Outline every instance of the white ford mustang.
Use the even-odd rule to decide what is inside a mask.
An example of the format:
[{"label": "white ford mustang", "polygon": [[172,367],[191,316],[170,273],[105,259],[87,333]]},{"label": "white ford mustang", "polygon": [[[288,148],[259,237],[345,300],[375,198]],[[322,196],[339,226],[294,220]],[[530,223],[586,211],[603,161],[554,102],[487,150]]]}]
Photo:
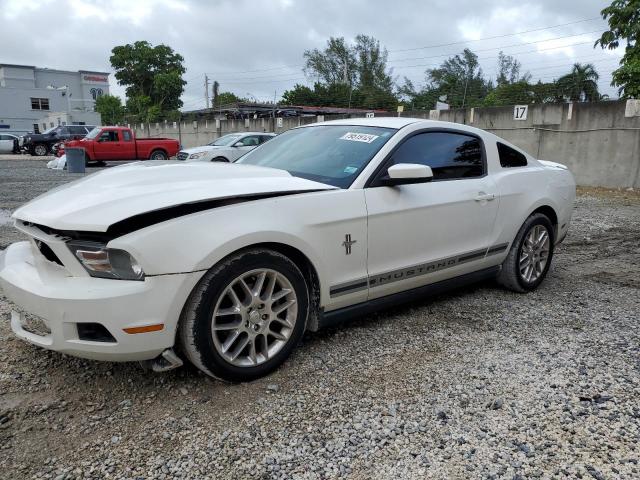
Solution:
[{"label": "white ford mustang", "polygon": [[306,329],[312,331],[341,319],[446,288],[491,277],[518,293],[533,290],[542,282],[550,266],[555,246],[567,235],[576,188],[573,177],[564,165],[538,160],[492,134],[464,125],[405,118],[377,118],[333,121],[289,130],[245,155],[236,163],[143,162],[112,168],[58,188],[26,204],[14,213],[15,226],[31,239],[10,245],[0,260],[0,285],[15,307],[10,320],[15,335],[41,347],[87,358],[120,361],[144,360],[156,370],[173,368],[185,358],[209,375],[233,381],[249,380],[269,373],[286,359]]}]

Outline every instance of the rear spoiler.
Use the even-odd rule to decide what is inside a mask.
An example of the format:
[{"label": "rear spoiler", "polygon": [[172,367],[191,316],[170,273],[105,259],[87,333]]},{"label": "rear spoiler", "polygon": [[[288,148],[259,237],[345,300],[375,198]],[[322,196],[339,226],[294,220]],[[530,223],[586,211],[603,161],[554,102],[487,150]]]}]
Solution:
[{"label": "rear spoiler", "polygon": [[568,170],[568,167],[562,164],[550,161],[544,160],[538,160],[542,165],[548,168],[552,168],[564,170]]}]

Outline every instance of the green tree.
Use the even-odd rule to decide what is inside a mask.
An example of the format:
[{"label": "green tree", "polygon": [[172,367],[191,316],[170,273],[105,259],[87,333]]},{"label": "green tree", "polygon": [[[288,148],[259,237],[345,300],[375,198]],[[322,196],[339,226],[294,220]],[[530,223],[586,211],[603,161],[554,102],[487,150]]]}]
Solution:
[{"label": "green tree", "polygon": [[534,102],[534,94],[532,86],[524,80],[512,83],[504,83],[500,84],[494,89],[488,93],[484,100],[483,104],[486,106],[501,106],[521,104],[528,104]]},{"label": "green tree", "polygon": [[184,58],[165,45],[152,46],[148,41],[137,41],[136,43],[113,47],[110,59],[112,67],[115,71],[115,76],[120,84],[126,86],[127,104],[127,111],[138,119],[145,121],[153,121],[164,115],[181,107],[183,103],[180,99],[186,83],[181,77],[185,73]]},{"label": "green tree", "polygon": [[522,81],[529,82],[531,76],[528,72],[520,76],[521,64],[515,57],[505,54],[501,51],[498,56],[498,74],[496,79],[497,87],[508,84],[521,83]]},{"label": "green tree", "polygon": [[239,97],[231,92],[219,92],[214,99],[213,108],[216,108],[220,106],[241,102],[246,102],[246,99]]},{"label": "green tree", "polygon": [[625,98],[640,98],[640,0],[614,0],[610,6],[601,11],[602,17],[608,21],[609,29],[602,34],[601,38],[596,41],[595,46],[599,45],[604,49],[617,49],[621,41],[626,41],[625,53],[620,62],[620,67],[613,72],[612,85],[619,87],[618,93]]},{"label": "green tree", "polygon": [[352,84],[356,81],[357,68],[356,63],[356,57],[353,48],[348,45],[343,37],[336,38],[330,37],[324,50],[313,49],[304,52],[305,64],[304,71],[307,76],[314,78],[320,83],[327,84],[341,83]]},{"label": "green tree", "polygon": [[447,103],[452,107],[481,106],[484,98],[492,88],[491,83],[484,78],[482,69],[479,64],[477,55],[467,48],[462,53],[445,60],[439,68],[426,70],[427,90],[435,90],[439,96],[446,95]]},{"label": "green tree", "polygon": [[124,109],[122,105],[121,100],[119,97],[111,95],[101,95],[97,97],[95,104],[95,111],[101,114],[101,120],[103,125],[115,125],[123,123],[124,115]]},{"label": "green tree", "polygon": [[313,89],[307,86],[296,84],[292,89],[284,92],[282,96],[282,102],[287,105],[301,105],[318,106],[317,87]]},{"label": "green tree", "polygon": [[326,48],[322,50],[315,49],[304,52],[305,64],[304,71],[307,76],[316,79],[313,89],[297,85],[283,96],[284,101],[290,104],[303,104],[347,107],[376,108],[393,109],[397,104],[397,98],[394,93],[394,82],[387,65],[388,51],[373,37],[359,34],[352,45],[346,43],[345,38],[329,38]]},{"label": "green tree", "polygon": [[218,81],[214,81],[212,85],[212,105],[214,106],[219,105],[219,91],[220,85]]},{"label": "green tree", "polygon": [[545,103],[562,102],[565,100],[562,96],[558,91],[558,85],[554,82],[548,82],[544,83],[539,80],[536,84],[532,84],[531,87],[533,95],[533,103]]},{"label": "green tree", "polygon": [[559,78],[556,82],[557,89],[559,94],[566,99],[571,101],[578,102],[586,101],[587,102],[600,100],[600,96],[597,83],[599,75],[592,64],[585,64],[575,63],[569,73]]}]

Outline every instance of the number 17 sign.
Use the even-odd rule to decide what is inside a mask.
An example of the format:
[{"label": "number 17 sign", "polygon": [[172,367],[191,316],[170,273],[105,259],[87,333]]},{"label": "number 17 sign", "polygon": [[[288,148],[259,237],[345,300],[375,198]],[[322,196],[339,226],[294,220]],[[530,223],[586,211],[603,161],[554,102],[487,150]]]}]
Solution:
[{"label": "number 17 sign", "polygon": [[514,107],[514,112],[513,119],[516,120],[526,120],[527,118],[528,109],[528,105],[517,105],[515,106]]}]

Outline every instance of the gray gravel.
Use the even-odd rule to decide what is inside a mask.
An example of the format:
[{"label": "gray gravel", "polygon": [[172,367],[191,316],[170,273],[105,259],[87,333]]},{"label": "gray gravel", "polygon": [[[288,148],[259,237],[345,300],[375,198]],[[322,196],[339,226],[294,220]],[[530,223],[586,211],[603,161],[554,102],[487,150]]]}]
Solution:
[{"label": "gray gravel", "polygon": [[[383,312],[307,336],[286,365],[267,378],[249,384],[227,385],[206,378],[189,368],[159,375],[142,372],[135,364],[112,364],[87,361],[41,350],[14,339],[8,324],[9,305],[0,294],[0,478],[98,479],[169,478],[284,478],[310,479],[331,478],[585,478],[640,478],[640,341],[639,330],[640,197],[638,193],[589,190],[579,194],[571,234],[557,252],[551,274],[538,291],[524,296],[507,292],[491,284],[483,284]],[[42,160],[0,160],[0,209],[13,209],[26,200],[72,177],[65,173],[47,171]],[[20,238],[0,220],[0,248]]]}]

